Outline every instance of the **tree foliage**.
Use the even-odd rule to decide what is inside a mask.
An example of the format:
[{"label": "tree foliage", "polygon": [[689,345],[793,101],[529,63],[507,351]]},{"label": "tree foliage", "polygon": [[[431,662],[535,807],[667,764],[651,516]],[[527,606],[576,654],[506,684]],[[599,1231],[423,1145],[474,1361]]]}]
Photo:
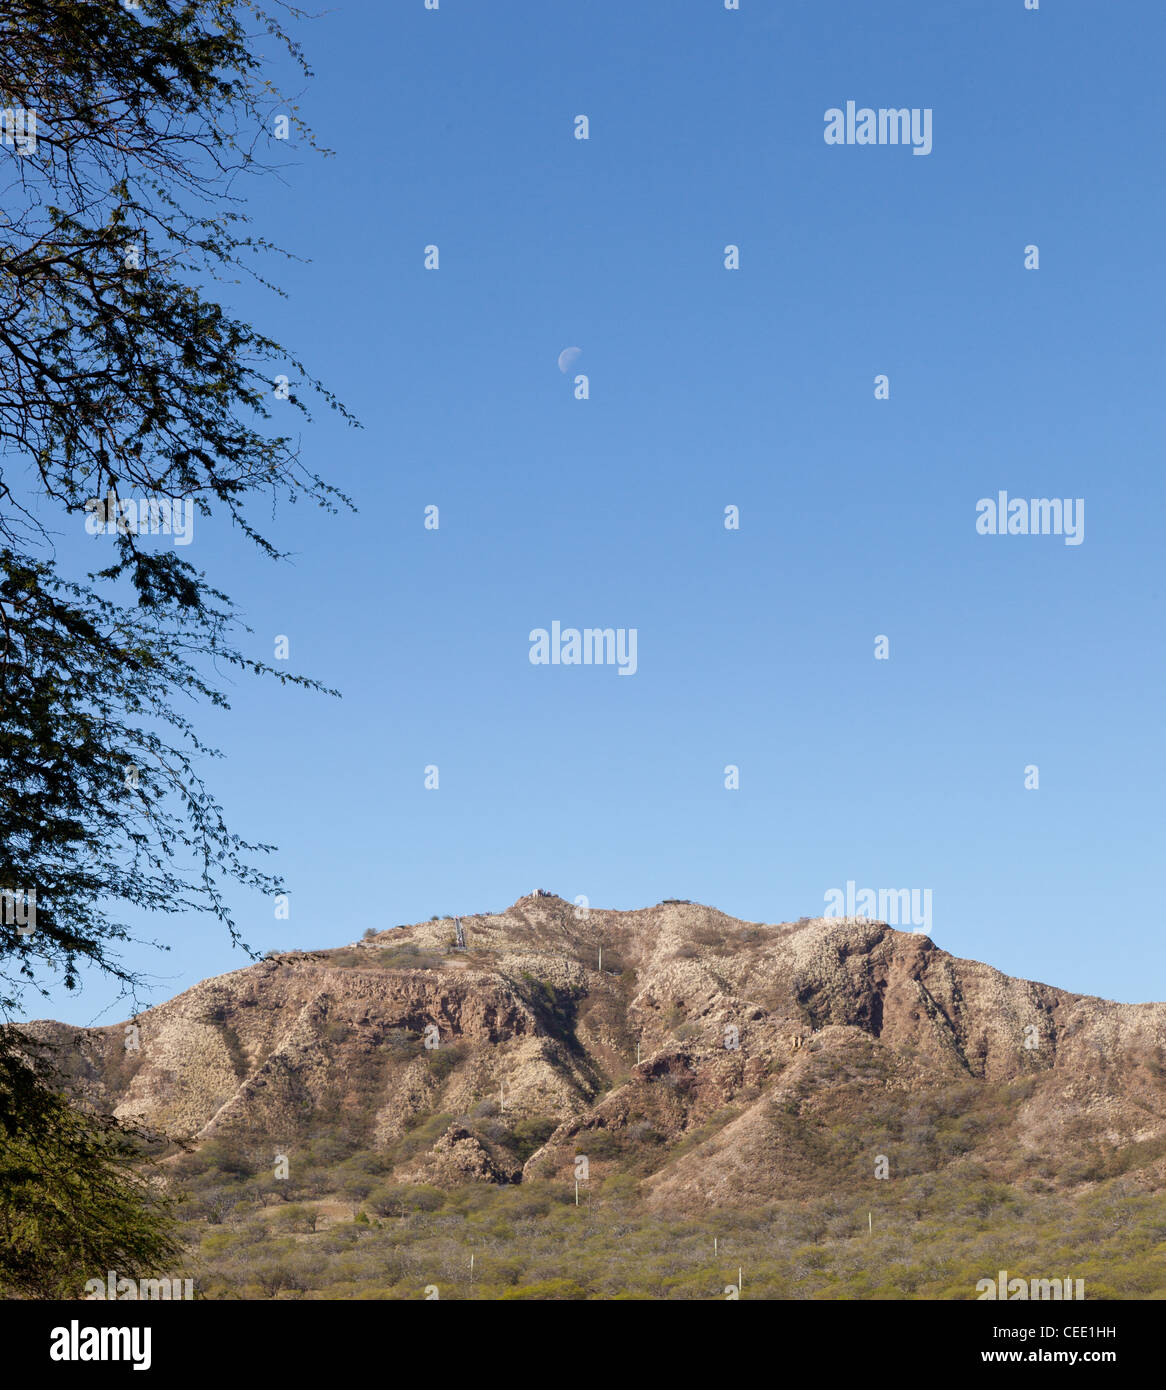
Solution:
[{"label": "tree foliage", "polygon": [[[302,465],[293,435],[273,428],[276,409],[308,414],[301,394],[277,400],[272,383],[280,375],[307,382],[332,408],[343,409],[282,347],[206,295],[206,283],[260,274],[256,257],[275,248],[248,233],[244,206],[246,180],[261,172],[277,113],[305,140],[311,138],[267,74],[256,34],[307,73],[300,50],[273,15],[244,0],[144,0],[136,10],[78,0],[15,0],[0,14],[0,93],[35,125],[35,148],[0,145],[0,793],[0,887],[37,893],[37,927],[31,934],[3,927],[0,1008],[12,1008],[14,977],[39,981],[48,967],[72,988],[82,962],[104,968],[131,984],[109,947],[128,933],[123,909],[213,911],[235,931],[223,894],[228,879],[268,892],[280,886],[251,863],[268,846],[233,836],[196,766],[212,755],[188,714],[192,701],[226,705],[216,677],[229,666],[311,684],[241,655],[231,600],[173,548],[149,547],[121,512],[130,496],[192,505],[202,517],[223,516],[273,558],[281,552],[254,520],[256,504],[304,498],[332,511],[348,499]],[[109,563],[84,582],[60,572],[46,520],[53,506],[78,529],[89,514],[111,523]]]},{"label": "tree foliage", "polygon": [[114,1272],[122,1278],[174,1273],[182,1249],[169,1220],[169,1204],[142,1170],[146,1133],[109,1117],[90,1114],[67,1101],[54,1087],[48,1059],[32,1039],[8,1028],[0,1032],[0,1297],[74,1298],[80,1296],[87,1280]]},{"label": "tree foliage", "polygon": [[[276,66],[310,77],[299,47],[283,27],[302,13],[275,0],[267,11],[250,0],[142,0],[133,8],[88,0],[10,0],[0,12],[0,887],[10,895],[0,916],[0,1024],[55,979],[74,989],[85,966],[109,972],[132,995],[137,981],[118,955],[138,913],[210,912],[240,941],[227,901],[229,884],[275,893],[282,884],[256,864],[269,845],[234,834],[202,772],[216,755],[197,732],[197,706],[226,707],[222,674],[239,670],[323,688],[242,654],[240,622],[229,597],[175,548],[145,545],[127,510],[131,498],[227,522],[273,560],[282,555],[257,514],[300,499],[334,512],[349,500],[303,464],[291,421],[308,421],[308,396],[352,418],[282,345],[231,311],[220,291],[247,278],[273,289],[263,267],[277,248],[249,231],[245,208],[250,178],[268,171],[279,117],[301,144],[312,137],[272,79]],[[131,1130],[66,1103],[28,1043],[5,1033],[0,1061],[0,1291],[61,1295],[108,1268],[145,1274],[175,1251],[159,1207],[130,1169],[139,1149]],[[106,523],[100,567],[86,575],[71,567],[53,529],[82,533],[86,517]],[[14,897],[36,896],[22,921]]]}]

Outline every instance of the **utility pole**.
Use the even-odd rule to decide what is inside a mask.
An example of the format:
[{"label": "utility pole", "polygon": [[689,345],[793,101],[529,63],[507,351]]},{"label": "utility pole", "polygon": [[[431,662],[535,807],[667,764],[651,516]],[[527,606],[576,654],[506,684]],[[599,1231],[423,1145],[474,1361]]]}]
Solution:
[{"label": "utility pole", "polygon": [[602,946],[599,947],[598,962],[598,969],[599,973],[602,973]]}]

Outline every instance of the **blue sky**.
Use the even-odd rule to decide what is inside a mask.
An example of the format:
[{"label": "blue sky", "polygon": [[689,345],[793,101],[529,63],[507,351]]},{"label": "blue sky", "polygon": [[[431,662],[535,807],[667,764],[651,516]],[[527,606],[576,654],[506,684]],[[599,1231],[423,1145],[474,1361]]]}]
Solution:
[{"label": "blue sky", "polygon": [[[274,842],[292,893],[289,921],[257,897],[237,897],[241,930],[257,949],[327,946],[435,914],[499,910],[536,886],[619,909],[685,896],[753,921],[819,915],[833,887],[931,889],[936,943],[1014,974],[1126,1001],[1166,998],[1166,950],[1160,925],[1163,437],[1161,5],[1063,0],[924,3],[778,0],[559,3],[369,0],[336,5],[301,33],[317,75],[302,104],[332,160],[293,150],[284,173],[249,190],[256,227],[307,260],[275,271],[288,300],[240,290],[232,303],[301,353],[364,423],[353,433],[326,410],[302,435],[306,461],[357,498],[357,517],[284,508],[270,528],[295,561],[274,567],[222,523],[200,521],[188,557],[234,594],[268,659],[276,633],[290,637],[292,666],[344,691],[342,702],[253,682],[236,686],[230,715],[205,712],[203,731],[227,753],[214,782],[238,832]],[[247,962],[213,921],[151,923],[173,950],[126,953],[154,981],[147,1003]],[[1005,489],[1012,497],[1085,498],[1085,540],[976,534],[976,501]],[[639,670],[531,665],[529,632],[552,624],[637,629]],[[825,144],[823,114],[846,105],[933,108],[933,150]],[[129,1011],[98,976],[77,996],[28,1001],[33,1014],[110,1023]],[[581,402],[555,359],[572,344],[591,389]],[[440,246],[440,270],[423,269],[425,245]],[[1040,270],[1024,270],[1025,245],[1040,246]],[[425,505],[440,507],[440,530],[423,529]],[[740,789],[724,789],[725,765],[740,766]],[[740,270],[723,268],[728,243],[740,246]],[[728,504],[740,507],[740,531],[723,528]]]}]

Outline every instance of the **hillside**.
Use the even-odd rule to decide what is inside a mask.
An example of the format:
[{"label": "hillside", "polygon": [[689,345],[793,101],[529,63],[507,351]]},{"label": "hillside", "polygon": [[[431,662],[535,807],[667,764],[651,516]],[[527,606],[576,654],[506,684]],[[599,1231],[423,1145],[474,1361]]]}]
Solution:
[{"label": "hillside", "polygon": [[136,1018],[127,1039],[127,1024],[82,1031],[43,1021],[31,1029],[57,1043],[76,1093],[207,1151],[249,1153],[260,1172],[274,1153],[319,1155],[321,1136],[332,1136],[345,1152],[375,1153],[382,1183],[452,1190],[465,1184],[574,1183],[578,1155],[588,1158],[587,1182],[622,1175],[651,1209],[693,1213],[823,1196],[842,1183],[878,1189],[882,1180],[936,1174],[974,1158],[983,1177],[1034,1191],[1072,1191],[1121,1174],[1131,1189],[1153,1194],[1166,1185],[1166,1004],[1121,1005],[1006,976],[986,965],[952,957],[925,938],[865,920],[822,919],[775,925],[742,922],[697,903],[666,903],[639,911],[578,911],[560,898],[538,892],[497,914],[463,918],[467,949],[456,948],[452,918],[393,928],[350,947],[280,955],[204,982]]}]

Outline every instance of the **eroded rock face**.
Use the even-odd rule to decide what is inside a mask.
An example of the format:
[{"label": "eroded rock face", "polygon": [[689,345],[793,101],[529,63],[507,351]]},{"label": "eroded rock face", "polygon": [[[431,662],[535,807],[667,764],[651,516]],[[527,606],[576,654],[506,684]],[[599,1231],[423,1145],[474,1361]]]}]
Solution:
[{"label": "eroded rock face", "polygon": [[194,1139],[245,1134],[284,1144],[336,1128],[390,1154],[427,1118],[441,1131],[424,1150],[401,1157],[397,1178],[438,1184],[570,1175],[582,1155],[595,1175],[622,1168],[645,1183],[651,1200],[676,1207],[757,1201],[830,1183],[917,1109],[922,1132],[947,1132],[952,1094],[983,1119],[970,1148],[948,1135],[930,1162],[971,1152],[1004,1176],[1039,1169],[1041,1155],[1079,1146],[1145,1146],[1134,1172],[1147,1186],[1166,1182],[1157,1142],[1166,1150],[1166,1004],[1120,1005],[1005,976],[988,966],[951,957],[926,938],[864,920],[821,919],[790,925],[745,923],[698,904],[672,902],[639,911],[578,914],[565,901],[540,891],[499,914],[462,918],[467,950],[458,950],[451,920],[392,929],[350,948],[277,956],[192,988],[126,1024],[85,1031],[45,1022],[32,1027],[62,1045],[75,1091],[115,1112]]},{"label": "eroded rock face", "polygon": [[463,1125],[450,1126],[419,1164],[401,1175],[403,1181],[425,1183],[438,1186],[451,1186],[470,1181],[482,1181],[494,1183],[513,1183],[521,1181],[522,1165],[493,1146],[489,1146]]}]

